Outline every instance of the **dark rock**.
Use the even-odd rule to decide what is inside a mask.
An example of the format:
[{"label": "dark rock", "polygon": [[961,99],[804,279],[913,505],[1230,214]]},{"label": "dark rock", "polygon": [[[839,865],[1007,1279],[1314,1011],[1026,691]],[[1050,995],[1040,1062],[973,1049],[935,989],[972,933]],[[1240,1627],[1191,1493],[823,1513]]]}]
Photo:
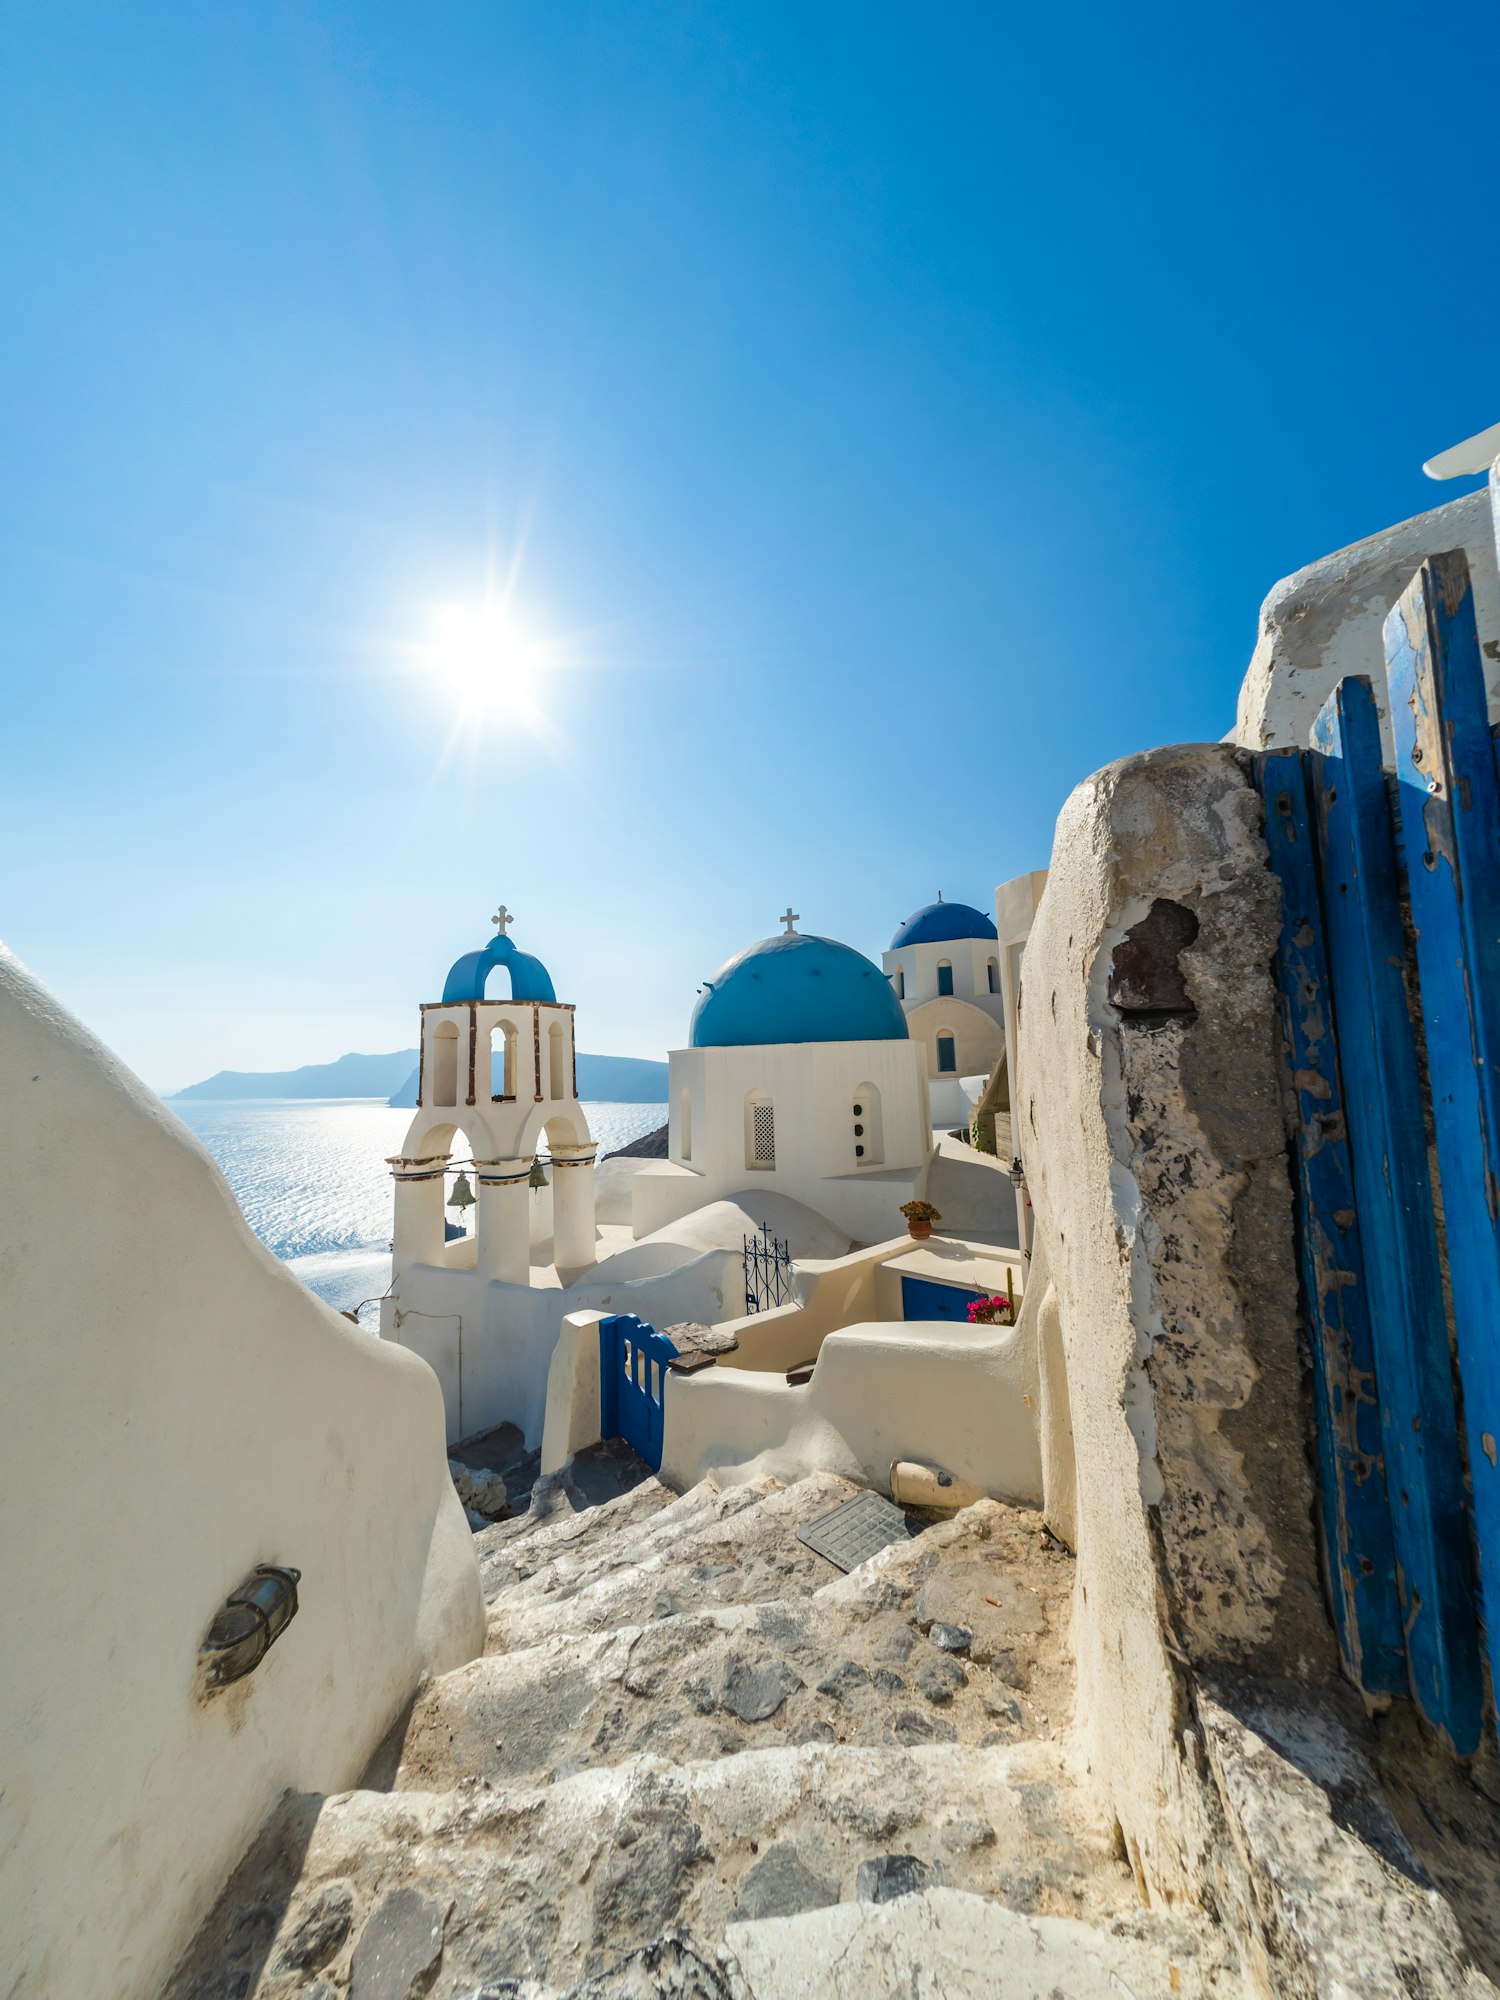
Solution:
[{"label": "dark rock", "polygon": [[800,1746],[816,1743],[833,1744],[838,1741],[837,1732],[826,1720],[816,1720],[795,1727],[789,1733],[789,1740],[793,1745]]},{"label": "dark rock", "polygon": [[817,1684],[817,1691],[845,1703],[856,1691],[869,1687],[871,1679],[869,1672],[860,1664],[847,1659]]},{"label": "dark rock", "polygon": [[957,1690],[968,1684],[968,1676],[955,1660],[946,1655],[939,1655],[924,1661],[916,1677],[918,1690],[932,1703],[942,1705],[951,1701]]},{"label": "dark rock", "polygon": [[766,1720],[775,1715],[789,1696],[804,1687],[802,1679],[785,1662],[775,1659],[754,1663],[736,1654],[729,1662],[720,1699],[722,1705],[741,1720],[748,1723]]},{"label": "dark rock", "polygon": [[1023,1719],[1023,1713],[1019,1703],[1011,1696],[993,1688],[986,1688],[982,1694],[982,1701],[986,1713],[998,1720],[1014,1726],[1020,1725]]},{"label": "dark rock", "polygon": [[366,1922],[354,1950],[349,1991],[350,2000],[407,2000],[441,1956],[447,1911],[444,1906],[408,1886],[386,1894]]},{"label": "dark rock", "polygon": [[897,1626],[884,1635],[874,1647],[874,1657],[880,1661],[903,1663],[909,1659],[916,1643],[915,1635],[909,1627]]},{"label": "dark rock", "polygon": [[738,1899],[729,1921],[790,1916],[839,1902],[838,1886],[819,1877],[806,1867],[793,1844],[784,1843],[771,1847],[746,1874],[741,1883]]},{"label": "dark rock", "polygon": [[281,1947],[277,1969],[312,1972],[323,1966],[342,1943],[351,1928],[353,1909],[353,1894],[346,1883],[335,1882],[323,1889],[309,1905]]},{"label": "dark rock", "polygon": [[903,1677],[891,1669],[882,1667],[877,1669],[873,1677],[874,1686],[883,1693],[894,1695],[903,1695],[908,1691]]},{"label": "dark rock", "polygon": [[910,1854],[888,1854],[864,1861],[859,1865],[856,1883],[857,1900],[882,1904],[942,1884],[944,1877],[940,1864],[929,1864]]},{"label": "dark rock", "polygon": [[957,1742],[957,1731],[952,1724],[916,1709],[907,1709],[899,1712],[893,1721],[892,1730],[897,1741],[907,1746],[925,1742]]},{"label": "dark rock", "polygon": [[601,1872],[592,1933],[596,1940],[628,1934],[659,1934],[673,1922],[691,1887],[689,1870],[706,1856],[698,1827],[673,1809],[638,1814],[616,1834],[616,1849]]},{"label": "dark rock", "polygon": [[929,1640],[945,1652],[953,1654],[968,1652],[973,1640],[973,1631],[968,1627],[940,1622],[934,1622],[928,1633]]}]

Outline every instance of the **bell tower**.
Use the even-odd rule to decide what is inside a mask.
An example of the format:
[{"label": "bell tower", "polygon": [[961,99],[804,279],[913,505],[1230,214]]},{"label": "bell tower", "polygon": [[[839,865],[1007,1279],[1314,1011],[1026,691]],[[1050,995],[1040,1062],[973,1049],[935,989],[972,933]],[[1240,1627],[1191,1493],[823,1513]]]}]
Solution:
[{"label": "bell tower", "polygon": [[[395,1186],[394,1280],[413,1264],[472,1267],[480,1278],[528,1285],[532,1273],[530,1177],[543,1140],[552,1165],[552,1262],[565,1284],[596,1261],[594,1178],[595,1145],[577,1098],[573,1005],[559,1002],[542,961],[520,950],[507,933],[515,918],[502,903],[492,920],[497,932],[482,949],[460,956],[449,972],[440,1001],[422,1004],[418,1106],[399,1154],[390,1160]],[[444,1243],[443,1217],[445,1177],[455,1163],[472,1171],[477,1193],[477,1238]]]}]

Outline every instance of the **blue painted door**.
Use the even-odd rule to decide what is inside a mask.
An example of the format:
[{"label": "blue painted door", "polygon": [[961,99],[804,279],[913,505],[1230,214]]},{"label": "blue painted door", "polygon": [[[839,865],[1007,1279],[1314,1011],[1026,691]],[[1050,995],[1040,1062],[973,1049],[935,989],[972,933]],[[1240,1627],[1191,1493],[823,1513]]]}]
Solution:
[{"label": "blue painted door", "polygon": [[666,1363],[678,1353],[672,1341],[634,1315],[611,1315],[600,1322],[601,1396],[601,1431],[604,1438],[621,1437],[654,1469],[659,1469],[662,1457]]},{"label": "blue painted door", "polygon": [[949,1320],[967,1323],[969,1304],[986,1295],[975,1290],[903,1274],[901,1282],[903,1318],[907,1320]]}]

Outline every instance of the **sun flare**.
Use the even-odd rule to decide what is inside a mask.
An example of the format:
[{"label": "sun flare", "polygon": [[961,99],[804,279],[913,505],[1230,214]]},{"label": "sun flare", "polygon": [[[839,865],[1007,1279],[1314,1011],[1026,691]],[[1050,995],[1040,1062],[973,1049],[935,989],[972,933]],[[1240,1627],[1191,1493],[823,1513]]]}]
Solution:
[{"label": "sun flare", "polygon": [[451,606],[439,613],[431,656],[431,666],[464,711],[475,716],[530,717],[539,711],[540,656],[537,647],[519,633],[503,605]]}]

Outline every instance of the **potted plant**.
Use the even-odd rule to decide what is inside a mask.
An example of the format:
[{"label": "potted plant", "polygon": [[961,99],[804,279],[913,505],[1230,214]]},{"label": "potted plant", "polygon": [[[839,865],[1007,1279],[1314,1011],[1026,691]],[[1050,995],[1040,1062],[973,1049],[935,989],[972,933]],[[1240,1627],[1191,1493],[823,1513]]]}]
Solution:
[{"label": "potted plant", "polygon": [[969,1323],[975,1325],[1013,1325],[1015,1317],[1015,1307],[1012,1298],[1004,1293],[975,1299],[969,1305],[967,1315]]},{"label": "potted plant", "polygon": [[932,1204],[924,1200],[915,1200],[901,1205],[901,1212],[906,1219],[910,1236],[916,1240],[923,1240],[931,1236],[933,1225],[941,1219],[941,1214]]}]

